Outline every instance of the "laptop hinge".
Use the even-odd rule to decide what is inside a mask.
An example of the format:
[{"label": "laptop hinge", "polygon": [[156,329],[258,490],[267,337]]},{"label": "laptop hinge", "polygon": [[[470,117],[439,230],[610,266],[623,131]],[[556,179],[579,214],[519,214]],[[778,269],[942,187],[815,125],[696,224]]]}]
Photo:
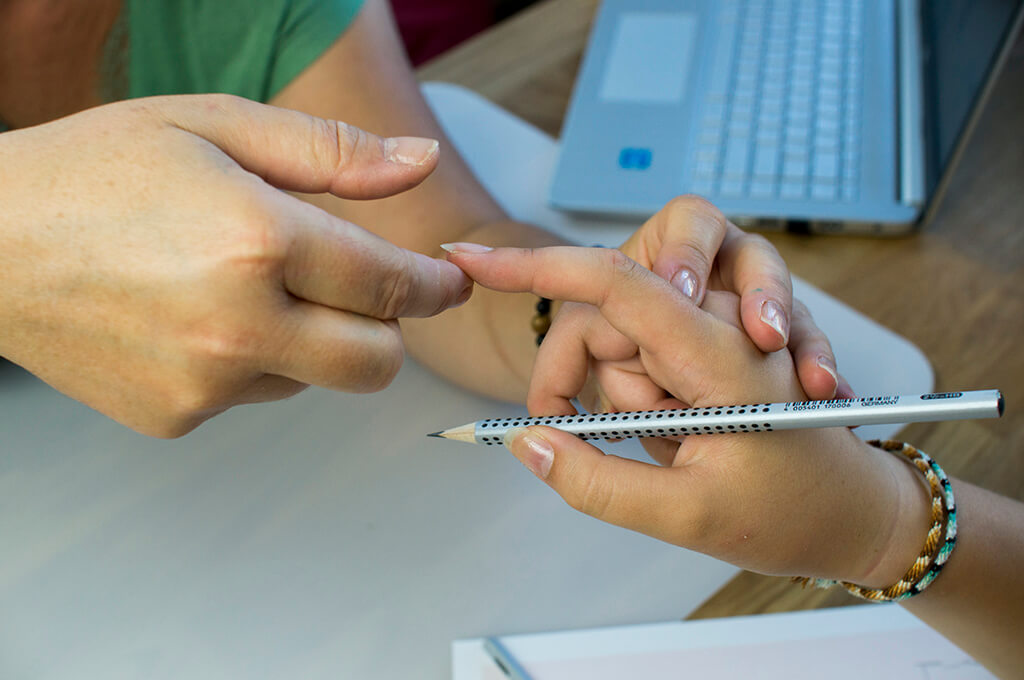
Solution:
[{"label": "laptop hinge", "polygon": [[900,178],[898,192],[900,202],[907,205],[920,206],[925,203],[925,139],[923,66],[922,59],[921,17],[917,0],[897,0],[899,109],[898,121]]}]

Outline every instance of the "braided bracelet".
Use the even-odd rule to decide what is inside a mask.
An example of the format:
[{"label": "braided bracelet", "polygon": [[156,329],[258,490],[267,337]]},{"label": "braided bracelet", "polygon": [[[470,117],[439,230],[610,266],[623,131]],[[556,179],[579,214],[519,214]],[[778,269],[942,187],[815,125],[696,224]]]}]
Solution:
[{"label": "braided bracelet", "polygon": [[871,589],[847,582],[796,577],[794,581],[804,584],[810,583],[819,588],[826,588],[839,585],[857,597],[874,602],[901,601],[920,593],[931,584],[942,570],[955,546],[957,534],[957,516],[955,502],[948,478],[940,466],[925,453],[904,442],[892,440],[881,441],[873,440],[868,444],[890,452],[903,454],[925,475],[930,488],[932,500],[932,524],[928,532],[925,545],[920,554],[906,574],[894,584],[884,589]]},{"label": "braided bracelet", "polygon": [[531,319],[531,326],[536,335],[536,345],[541,345],[552,323],[551,314],[551,299],[540,297],[535,307],[536,312],[535,316]]}]

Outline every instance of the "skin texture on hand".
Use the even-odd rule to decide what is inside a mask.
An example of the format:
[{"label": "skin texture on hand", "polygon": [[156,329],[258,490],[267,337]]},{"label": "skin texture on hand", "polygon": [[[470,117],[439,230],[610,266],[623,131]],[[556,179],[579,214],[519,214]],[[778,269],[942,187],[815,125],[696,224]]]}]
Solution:
[{"label": "skin texture on hand", "polygon": [[[890,455],[867,446],[843,429],[689,437],[658,458],[664,467],[609,456],[570,435],[548,428],[531,428],[511,442],[512,451],[577,509],[598,518],[765,573],[821,576],[868,583],[896,580],[913,560],[928,525],[926,494],[908,467]],[[482,286],[507,291],[531,290],[538,294],[592,306],[622,338],[620,361],[631,361],[679,403],[695,406],[804,400],[789,351],[761,352],[741,327],[739,298],[733,293],[709,291],[700,307],[663,279],[616,250],[551,248],[536,250],[502,249],[479,253],[455,252],[449,257]],[[536,370],[552,377],[541,387],[548,397],[566,399],[582,388],[588,352],[576,351],[576,366],[561,351],[557,371],[541,349]]]},{"label": "skin texture on hand", "polygon": [[[619,248],[625,254],[671,283],[699,306],[708,291],[728,291],[740,296],[739,310],[740,324],[756,347],[767,353],[787,347],[791,350],[803,390],[811,399],[827,399],[836,396],[852,396],[852,390],[837,374],[834,355],[827,338],[814,324],[804,305],[793,299],[789,271],[774,247],[761,236],[744,232],[728,221],[716,207],[698,196],[682,196],[672,200]],[[619,406],[619,400],[611,398],[617,410],[629,410],[631,406]]]},{"label": "skin texture on hand", "polygon": [[[399,246],[436,256],[442,243],[468,241],[497,246],[538,247],[565,243],[558,235],[512,220],[477,181],[434,118],[407,63],[386,0],[367,0],[352,26],[321,57],[283,90],[272,103],[351,123],[380,134],[417,134],[440,139],[442,152],[437,171],[415,189],[381,202],[351,202],[327,194],[304,197],[332,213],[360,224]],[[732,290],[744,297],[744,325],[759,348],[770,351],[786,345],[781,335],[759,318],[767,300],[780,311],[774,318],[791,338],[805,388],[813,398],[830,398],[836,389],[836,379],[814,362],[820,355],[829,358],[835,374],[834,359],[826,341],[807,316],[799,317],[792,298],[788,269],[776,251],[761,237],[747,234],[725,220],[713,206],[693,196],[673,200],[622,247],[635,259],[665,278],[679,283],[679,270],[692,271],[698,302],[709,287]],[[537,299],[530,295],[498,295],[479,289],[468,304],[441,317],[402,321],[411,355],[449,380],[486,395],[520,403],[526,398],[536,348],[530,322]]]},{"label": "skin texture on hand", "polygon": [[[737,229],[714,206],[697,196],[681,196],[671,201],[619,247],[633,261],[661,277],[692,302],[699,305],[708,297],[729,291],[740,296],[739,314],[734,326],[747,334],[754,348],[770,352],[789,346],[803,390],[807,398],[820,399],[852,395],[852,391],[837,373],[831,345],[801,302],[793,300],[789,273],[780,256],[764,238]],[[526,403],[532,415],[575,414],[574,398],[592,413],[686,407],[652,378],[637,355],[636,344],[612,326],[595,306],[570,302],[561,304],[534,363]],[[644,440],[644,446],[657,461],[669,462],[677,447],[673,441]],[[763,311],[768,305],[780,311],[772,325],[764,322]],[[474,244],[448,244],[456,251],[475,248]]]},{"label": "skin texture on hand", "polygon": [[381,139],[349,126],[221,95],[145,99],[104,106],[48,124],[0,135],[0,235],[6,247],[0,254],[0,353],[41,377],[56,388],[142,433],[176,437],[235,404],[285,398],[312,384],[350,391],[378,390],[388,384],[402,363],[403,349],[397,317],[429,316],[466,300],[472,285],[456,266],[399,248],[278,190],[327,191],[352,199],[378,198],[411,188],[427,176],[437,162],[437,142],[415,138]]},{"label": "skin texture on hand", "polygon": [[[224,106],[211,106],[182,125],[157,111],[160,121],[180,127],[187,144],[177,149],[153,149],[162,140],[170,144],[170,135],[150,138],[150,130],[72,124],[72,119],[45,131],[68,130],[58,141],[62,147],[40,150],[40,137],[16,136],[2,140],[20,160],[34,153],[37,178],[51,176],[63,186],[61,220],[89,219],[91,195],[106,203],[123,193],[124,202],[155,213],[160,210],[193,211],[190,226],[215,221],[245,224],[276,221],[274,211],[299,209],[250,186],[225,192],[180,171],[167,187],[186,194],[187,201],[146,189],[159,169],[150,166],[136,173],[130,164],[144,165],[147,154],[168,160],[167,175],[184,155],[194,166],[194,136],[214,137],[235,159],[225,166],[237,165],[263,178],[266,184],[290,190],[331,215],[360,226],[398,246],[427,255],[438,255],[440,243],[472,239],[489,244],[539,247],[563,242],[556,234],[512,220],[479,183],[452,146],[424,100],[405,58],[385,0],[368,0],[350,27],[316,60],[275,97],[273,104],[320,116],[287,128],[249,124],[221,115]],[[790,338],[804,387],[811,396],[830,396],[836,381],[813,358],[831,354],[827,341],[791,299],[788,271],[778,255],[763,239],[741,232],[706,203],[691,197],[676,200],[639,232],[635,257],[679,285],[683,268],[694,273],[690,281],[699,296],[722,280],[718,270],[732,272],[722,284],[750,300],[756,315],[744,314],[745,327],[762,349],[771,349],[782,337],[761,319],[768,295],[780,313],[769,318],[783,323],[792,316]],[[449,380],[494,398],[525,401],[536,351],[530,320],[537,298],[528,294],[509,296],[480,290],[466,305],[438,317],[402,319],[402,340],[410,354]],[[137,412],[131,419],[115,416],[148,433],[178,434],[233,402],[276,398],[302,387],[279,377],[260,381],[257,390],[230,389],[216,397],[217,376],[203,377],[196,366],[186,394],[154,396],[148,406],[136,391],[128,389],[125,407]],[[343,120],[383,135],[419,135],[439,140],[439,151],[422,165],[396,172],[393,163],[373,167],[391,167],[388,191],[375,191],[367,165],[352,173],[341,167],[331,180],[322,177],[331,167],[308,168],[307,158],[330,159],[339,137],[329,132],[353,129],[327,120]],[[400,359],[394,324],[381,334],[383,344],[375,358],[364,333],[362,356],[353,355],[348,380],[327,382],[346,389],[372,389],[385,383]],[[321,271],[308,282],[293,274],[321,264],[294,252],[289,254],[290,296],[323,303],[332,279]],[[628,397],[617,385],[634,382],[614,361],[594,366],[604,389],[597,393],[607,409],[623,408]],[[81,386],[85,373],[68,383],[59,376],[46,377],[57,386],[110,414],[121,410],[93,398],[112,362],[102,357],[92,387]],[[223,321],[230,328],[244,327],[243,312],[234,299],[221,300],[227,307],[215,306],[213,297],[190,293],[209,302],[206,319]],[[122,241],[92,226],[78,230],[83,255],[97,250],[88,238],[104,239],[109,260]],[[259,331],[234,332],[216,342],[228,354],[241,340],[253,345],[266,330],[266,318],[249,319]],[[142,422],[146,408],[197,412],[177,425]],[[340,277],[334,284],[359,286],[367,280],[354,250],[345,264],[355,282]],[[304,363],[319,357],[336,364],[342,361],[323,344],[308,349]],[[62,362],[25,355],[17,360],[39,372]],[[47,190],[38,186],[22,189],[13,183],[1,195],[41,196]],[[300,383],[323,381],[318,370],[301,372]],[[211,229],[188,230],[197,249]],[[140,313],[154,335],[163,319]],[[555,326],[572,325],[573,315],[558,313]],[[300,183],[296,178],[314,169],[319,181]],[[166,354],[174,353],[175,330],[169,329]],[[87,166],[77,184],[63,177]],[[84,159],[85,154],[115,161],[97,165]],[[71,325],[65,309],[53,326]],[[286,115],[263,108],[260,118]],[[17,227],[32,234],[31,217]],[[15,353],[0,336],[0,352]],[[232,196],[242,197],[229,208],[220,206]],[[93,175],[110,171],[109,185]],[[181,389],[180,381],[173,387],[152,385],[160,391]],[[288,226],[276,224],[271,231],[279,236]],[[139,252],[140,246],[127,239],[124,246]],[[261,195],[258,201],[244,197],[251,190]],[[214,154],[214,164],[223,163],[225,154]],[[57,236],[68,231],[68,224],[59,224]],[[42,246],[40,250],[60,251],[62,246]],[[242,209],[245,219],[228,219]],[[201,185],[196,191],[185,187],[193,181]],[[49,174],[44,163],[62,170]],[[345,303],[326,303],[350,311]],[[387,200],[363,200],[388,195]],[[112,393],[121,383],[110,383]]]},{"label": "skin texture on hand", "polygon": [[[511,432],[505,442],[514,455],[575,508],[600,519],[703,552],[762,573],[823,577],[884,589],[904,575],[922,547],[929,523],[929,496],[920,474],[902,459],[862,443],[847,429],[816,429],[767,433],[687,437],[661,467],[605,454],[589,444],[555,428],[533,427]],[[556,248],[530,251],[513,249],[454,253],[449,257],[482,285],[509,291],[529,290],[555,299],[567,299],[594,306],[608,323],[636,347],[637,359],[654,381],[683,402],[701,406],[795,399],[801,397],[789,353],[759,354],[740,327],[740,300],[728,293],[708,293],[702,309],[662,279],[614,251]],[[1024,557],[1024,505],[953,479],[959,526],[956,550],[935,582],[922,593],[900,603],[1002,678],[1019,677],[1024,659],[1019,641],[1019,622],[1024,611],[1024,584],[1019,573]]]}]

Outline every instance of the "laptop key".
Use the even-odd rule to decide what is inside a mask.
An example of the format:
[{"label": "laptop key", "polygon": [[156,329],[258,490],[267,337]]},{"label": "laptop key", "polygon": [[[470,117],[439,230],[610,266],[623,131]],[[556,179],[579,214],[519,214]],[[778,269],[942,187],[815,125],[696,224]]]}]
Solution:
[{"label": "laptop key", "polygon": [[717,164],[710,162],[701,161],[696,163],[694,171],[694,177],[698,179],[705,179],[709,181],[714,179],[717,168]]},{"label": "laptop key", "polygon": [[836,184],[817,184],[812,185],[811,194],[811,198],[818,200],[833,200],[836,198],[837,188]]},{"label": "laptop key", "polygon": [[725,173],[736,176],[742,176],[746,174],[747,158],[749,150],[745,139],[730,139],[726,147],[725,156],[723,160],[723,167]]},{"label": "laptop key", "polygon": [[777,170],[777,149],[772,149],[759,147],[755,154],[753,171],[756,176],[763,177],[775,177]]},{"label": "laptop key", "polygon": [[706,129],[701,132],[698,138],[698,144],[704,148],[718,148],[721,142],[722,137],[720,131],[717,129],[708,130]]},{"label": "laptop key", "polygon": [[807,175],[808,169],[807,162],[788,159],[783,162],[783,176],[786,181],[803,181]]},{"label": "laptop key", "polygon": [[770,198],[774,196],[776,187],[774,181],[766,180],[755,180],[751,182],[750,191],[750,195],[755,198]]},{"label": "laptop key", "polygon": [[718,153],[716,148],[701,148],[696,151],[695,158],[698,164],[707,164],[713,168],[718,158]]},{"label": "laptop key", "polygon": [[784,199],[802,199],[805,195],[805,184],[801,181],[783,181],[780,186],[780,196]]},{"label": "laptop key", "polygon": [[743,196],[743,182],[738,180],[723,180],[720,185],[720,195],[724,197],[734,198]]},{"label": "laptop key", "polygon": [[838,177],[839,173],[839,157],[835,154],[819,154],[814,157],[814,165],[813,174],[814,178],[834,179]]},{"label": "laptop key", "polygon": [[708,179],[694,179],[689,189],[690,192],[706,197],[711,195],[713,191],[713,182]]},{"label": "laptop key", "polygon": [[725,0],[730,6],[720,5],[724,31],[714,50],[712,91],[704,96],[705,106],[693,172],[693,191],[727,197],[739,197],[829,200],[848,197],[847,184],[856,187],[856,169],[841,153],[859,146],[859,123],[852,104],[861,94],[861,59],[856,43],[849,38],[848,23],[863,11],[852,5],[864,0]]}]

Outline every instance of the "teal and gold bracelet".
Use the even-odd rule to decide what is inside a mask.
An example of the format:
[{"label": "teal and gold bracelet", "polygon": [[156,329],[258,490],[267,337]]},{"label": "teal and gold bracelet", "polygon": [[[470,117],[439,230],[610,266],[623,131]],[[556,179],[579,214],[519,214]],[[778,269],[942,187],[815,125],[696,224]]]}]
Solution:
[{"label": "teal and gold bracelet", "polygon": [[947,562],[956,544],[957,536],[957,512],[954,498],[948,477],[939,465],[925,453],[904,442],[893,440],[879,441],[874,439],[869,444],[887,451],[904,455],[925,475],[930,488],[932,500],[932,524],[928,532],[924,548],[907,573],[896,583],[884,589],[873,589],[842,581],[796,577],[793,581],[822,588],[838,585],[859,598],[875,602],[899,601],[907,599],[923,591],[933,582]]}]

